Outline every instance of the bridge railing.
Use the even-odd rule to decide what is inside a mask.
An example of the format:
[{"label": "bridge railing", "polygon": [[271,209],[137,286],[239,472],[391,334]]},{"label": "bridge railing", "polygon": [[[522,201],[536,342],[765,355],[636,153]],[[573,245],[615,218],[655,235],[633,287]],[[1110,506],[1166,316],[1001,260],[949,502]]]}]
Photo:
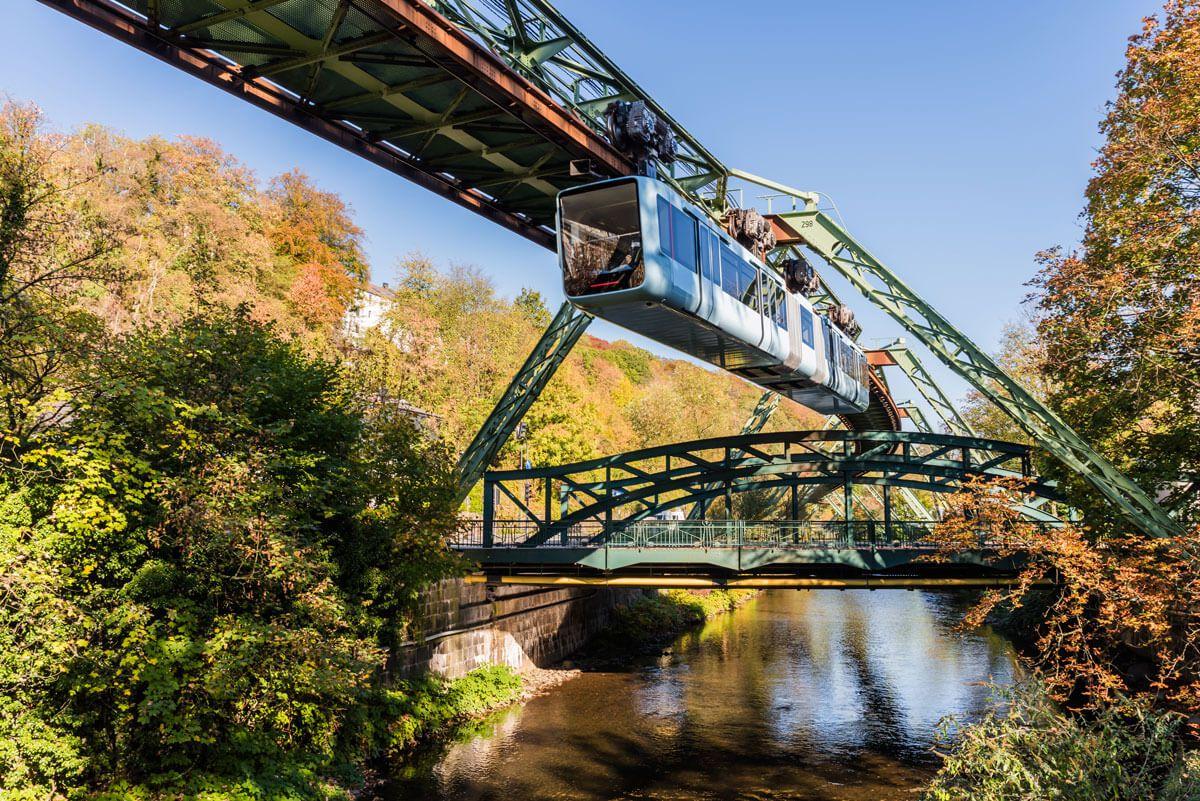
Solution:
[{"label": "bridge railing", "polygon": [[[936,521],[813,521],[651,520],[631,522],[615,521],[607,525],[602,521],[585,521],[552,528],[552,535],[536,547],[553,548],[769,548],[782,549],[917,548],[934,550],[937,546],[931,536]],[[546,528],[531,520],[492,520],[490,533],[484,520],[470,521],[449,544],[458,549],[527,547],[534,538],[545,533]],[[992,544],[981,531],[979,546],[985,548]]]}]

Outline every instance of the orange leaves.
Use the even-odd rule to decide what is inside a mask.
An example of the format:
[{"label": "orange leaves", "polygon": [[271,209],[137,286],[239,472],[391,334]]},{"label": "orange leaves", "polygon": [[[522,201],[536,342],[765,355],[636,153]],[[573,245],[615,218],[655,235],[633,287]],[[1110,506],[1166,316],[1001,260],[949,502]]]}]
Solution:
[{"label": "orange leaves", "polygon": [[317,263],[299,264],[297,276],[288,292],[288,298],[300,318],[312,327],[337,325],[342,318],[353,293],[353,283],[348,276],[325,265]]},{"label": "orange leaves", "polygon": [[[1145,695],[1191,714],[1200,710],[1200,604],[1195,600],[1200,586],[1200,528],[1176,539],[1147,540],[1139,536],[1112,536],[1098,541],[1087,529],[1072,524],[1048,529],[1024,521],[1011,506],[1020,496],[1019,482],[1005,486],[974,484],[952,498],[950,513],[934,534],[945,554],[978,546],[981,537],[994,544],[1001,554],[1019,556],[1025,563],[1017,588],[985,594],[967,616],[967,623],[978,624],[999,610],[1031,606],[1041,610],[1041,621],[1033,635],[1034,661],[1051,695],[1074,706],[1094,707],[1112,702],[1119,695]],[[1058,585],[1048,593],[1036,588],[1036,581],[1053,576]]]}]

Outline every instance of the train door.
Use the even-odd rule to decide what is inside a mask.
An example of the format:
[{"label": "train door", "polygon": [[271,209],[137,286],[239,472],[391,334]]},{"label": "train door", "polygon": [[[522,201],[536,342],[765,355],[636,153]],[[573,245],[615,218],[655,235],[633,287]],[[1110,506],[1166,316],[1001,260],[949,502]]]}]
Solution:
[{"label": "train door", "polygon": [[715,233],[706,226],[700,226],[700,261],[701,265],[700,302],[697,312],[698,316],[710,322],[716,320],[718,294],[721,290],[720,261],[718,246],[719,241]]}]

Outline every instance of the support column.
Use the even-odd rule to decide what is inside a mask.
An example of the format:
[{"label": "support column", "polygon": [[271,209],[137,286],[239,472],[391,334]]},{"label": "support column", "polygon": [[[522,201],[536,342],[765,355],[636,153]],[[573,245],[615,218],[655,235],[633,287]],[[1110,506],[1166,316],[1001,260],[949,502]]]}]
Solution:
[{"label": "support column", "polygon": [[852,547],[854,543],[853,528],[853,484],[849,473],[844,473],[843,496],[843,508],[844,520],[846,528],[846,537],[848,545]]},{"label": "support column", "polygon": [[893,540],[892,532],[891,486],[885,484],[883,487],[883,504],[884,532],[885,538],[889,543]]},{"label": "support column", "polygon": [[482,546],[486,548],[494,547],[494,533],[493,529],[494,523],[495,506],[494,499],[495,491],[493,481],[485,479],[483,503],[483,531]]}]

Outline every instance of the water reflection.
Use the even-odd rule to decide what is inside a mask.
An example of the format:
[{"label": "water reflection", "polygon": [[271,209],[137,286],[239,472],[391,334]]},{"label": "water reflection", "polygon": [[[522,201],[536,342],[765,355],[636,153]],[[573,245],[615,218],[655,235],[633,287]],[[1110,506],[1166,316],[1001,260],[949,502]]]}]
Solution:
[{"label": "water reflection", "polygon": [[522,799],[869,799],[906,798],[933,770],[929,746],[941,717],[975,717],[987,703],[986,682],[1011,683],[1015,667],[1005,642],[986,632],[963,635],[952,630],[960,612],[953,597],[911,592],[768,592],[747,607],[680,638],[668,654],[621,671],[588,673],[520,709],[500,714],[485,731],[427,755],[401,771],[389,790],[392,799],[475,801]]}]

